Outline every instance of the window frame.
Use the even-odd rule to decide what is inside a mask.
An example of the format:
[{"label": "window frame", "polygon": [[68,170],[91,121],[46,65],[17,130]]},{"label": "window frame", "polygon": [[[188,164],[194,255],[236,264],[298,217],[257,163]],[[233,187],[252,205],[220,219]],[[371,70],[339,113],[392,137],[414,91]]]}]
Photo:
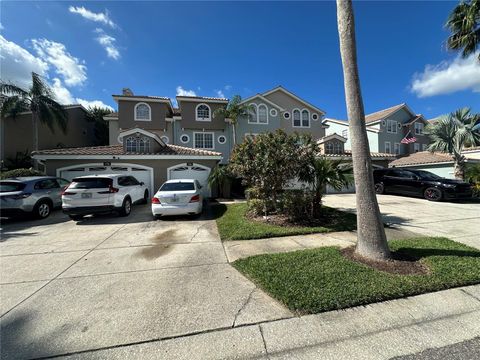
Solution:
[{"label": "window frame", "polygon": [[[257,124],[262,125],[268,125],[269,121],[269,111],[267,105],[266,105],[262,103],[257,106],[257,113],[256,111],[257,119]],[[261,108],[266,110],[265,111],[266,122],[261,122],[260,119],[260,110]]]},{"label": "window frame", "polygon": [[[214,132],[193,132],[193,148],[195,149],[214,150],[215,148],[215,136]],[[197,147],[197,143],[196,136],[197,134],[201,134],[203,137],[203,146],[205,143],[205,135],[211,135],[212,139],[212,146],[211,148],[203,147]]]},{"label": "window frame", "polygon": [[[415,122],[414,125],[414,131],[415,135],[423,135],[424,128],[424,124],[419,122]],[[418,128],[417,126],[418,124]]]},{"label": "window frame", "polygon": [[[301,127],[304,128],[310,128],[311,126],[311,115],[309,110],[305,108],[301,110]],[[306,126],[303,124],[304,120],[303,116],[305,112],[306,113],[307,113],[308,126]]]},{"label": "window frame", "polygon": [[[391,142],[389,141],[385,141],[384,145],[385,153],[390,154],[392,154]],[[387,149],[387,143],[388,145],[388,152]]]},{"label": "window frame", "polygon": [[[387,133],[397,134],[398,132],[398,122],[396,120],[388,119],[387,118],[386,125]],[[392,127],[389,131],[389,124],[392,124]]]},{"label": "window frame", "polygon": [[[397,155],[400,155],[401,151],[401,147],[400,143],[396,142],[394,144],[394,150],[393,148],[394,152],[393,153]],[[398,148],[398,153],[397,151]]]},{"label": "window frame", "polygon": [[[209,105],[205,103],[199,103],[195,108],[195,119],[196,121],[205,122],[211,122],[212,120],[212,113],[211,109]],[[198,115],[198,108],[201,106],[206,106],[208,109],[208,118],[200,118]]]},{"label": "window frame", "polygon": [[[217,142],[222,145],[225,144],[226,144],[227,140],[226,136],[224,135],[219,135],[217,138]],[[219,140],[222,138],[225,140],[223,142]]]},{"label": "window frame", "polygon": [[[180,141],[184,144],[188,144],[190,141],[190,136],[187,134],[181,134],[179,140],[180,138]],[[186,142],[185,140],[184,142],[182,139],[185,135],[187,138]]]},{"label": "window frame", "polygon": [[[147,122],[151,121],[152,117],[152,112],[151,108],[149,104],[144,102],[140,102],[136,104],[134,108],[134,121],[142,121]],[[141,119],[137,117],[137,108],[142,105],[144,105],[148,107],[148,112],[149,116],[148,119]]]},{"label": "window frame", "polygon": [[418,143],[414,143],[414,150],[415,154],[416,152],[420,152],[420,144]]},{"label": "window frame", "polygon": [[[296,108],[292,110],[292,127],[298,128],[302,127],[302,120],[301,113],[300,109]],[[295,126],[295,113],[298,112],[299,117],[298,119],[299,123],[298,127],[296,124]]]}]

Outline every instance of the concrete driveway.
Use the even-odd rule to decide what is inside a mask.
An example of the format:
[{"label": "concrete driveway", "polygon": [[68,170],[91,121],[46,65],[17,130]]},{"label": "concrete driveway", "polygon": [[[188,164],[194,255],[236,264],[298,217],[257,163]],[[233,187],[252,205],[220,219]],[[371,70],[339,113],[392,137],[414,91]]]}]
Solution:
[{"label": "concrete driveway", "polygon": [[[480,248],[480,202],[467,201],[447,202],[430,202],[423,199],[391,195],[378,195],[377,197],[382,215],[385,222],[394,227],[420,234],[430,236],[443,236],[476,248]],[[324,201],[325,205],[337,208],[351,211],[355,211],[355,194],[336,194],[325,196]]]},{"label": "concrete driveway", "polygon": [[196,219],[177,218],[169,220],[152,221],[148,206],[136,206],[130,217],[99,216],[75,223],[58,211],[44,221],[22,221],[2,223],[0,248],[1,334],[1,358],[31,358],[74,353],[92,349],[104,348],[232,328],[240,325],[290,317],[291,313],[261,291],[228,264],[224,249],[218,235],[215,222],[209,215]]}]

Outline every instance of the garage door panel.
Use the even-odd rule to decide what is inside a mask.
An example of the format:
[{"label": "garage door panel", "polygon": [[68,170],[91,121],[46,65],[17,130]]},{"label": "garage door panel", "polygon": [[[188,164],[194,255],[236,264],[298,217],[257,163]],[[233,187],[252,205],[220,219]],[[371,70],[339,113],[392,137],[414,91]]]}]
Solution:
[{"label": "garage door panel", "polygon": [[208,179],[210,172],[210,168],[206,167],[196,164],[190,165],[182,164],[175,167],[169,169],[168,177],[170,180],[179,179],[193,179],[198,180],[202,187],[202,191],[204,196],[210,196],[210,190],[208,186]]}]

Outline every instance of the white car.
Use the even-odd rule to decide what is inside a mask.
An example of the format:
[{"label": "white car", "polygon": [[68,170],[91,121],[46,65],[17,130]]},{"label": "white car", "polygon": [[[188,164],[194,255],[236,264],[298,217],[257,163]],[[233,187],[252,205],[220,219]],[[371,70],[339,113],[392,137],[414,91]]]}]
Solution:
[{"label": "white car", "polygon": [[143,182],[140,182],[131,175],[114,174],[112,175],[101,175],[85,176],[74,178],[71,183],[62,193],[62,209],[72,220],[79,220],[85,215],[115,211],[124,216],[128,216],[131,211],[132,204],[137,203],[147,203],[149,198],[149,193],[147,188]]},{"label": "white car", "polygon": [[203,198],[201,190],[202,188],[198,180],[188,179],[178,179],[165,182],[151,200],[152,213],[155,218],[166,215],[191,215],[200,214],[203,209]]}]

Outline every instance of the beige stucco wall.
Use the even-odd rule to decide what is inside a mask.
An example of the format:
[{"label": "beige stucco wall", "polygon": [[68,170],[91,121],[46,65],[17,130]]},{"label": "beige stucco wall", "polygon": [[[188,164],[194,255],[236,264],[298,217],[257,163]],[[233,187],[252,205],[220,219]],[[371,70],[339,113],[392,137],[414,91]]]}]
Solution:
[{"label": "beige stucco wall", "polygon": [[[66,109],[68,116],[67,132],[64,134],[58,126],[54,125],[55,132],[51,131],[46,124],[39,122],[39,149],[50,149],[60,147],[75,147],[92,146],[95,140],[94,129],[94,123],[86,121],[85,112],[81,107]],[[10,118],[1,119],[4,123],[2,138],[4,153],[2,153],[2,160],[15,157],[18,152],[33,151],[33,133],[31,112],[20,115],[14,119]]]},{"label": "beige stucco wall", "polygon": [[219,130],[228,128],[223,116],[213,117],[214,112],[219,108],[227,106],[223,103],[216,103],[210,102],[204,103],[209,106],[211,110],[211,121],[196,121],[196,108],[201,102],[186,101],[182,100],[179,103],[181,111],[181,115],[182,119],[179,125],[183,128],[192,129]]},{"label": "beige stucco wall", "polygon": [[177,160],[173,159],[169,160],[157,159],[140,159],[136,160],[128,159],[100,159],[98,160],[92,159],[86,160],[45,160],[45,170],[47,175],[56,176],[56,170],[68,166],[97,163],[102,164],[105,162],[109,162],[113,164],[118,163],[129,163],[141,165],[153,168],[154,170],[154,189],[158,189],[167,179],[167,169],[170,167],[190,162],[213,168],[217,162],[216,160],[183,160],[179,159]]},{"label": "beige stucco wall", "polygon": [[[171,117],[171,113],[167,104],[165,103],[150,101],[146,101],[118,100],[118,109],[119,117],[118,124],[119,128],[124,130],[136,127],[139,127],[147,130],[158,129],[165,129],[167,125],[165,118],[167,117]],[[134,110],[135,106],[140,103],[145,103],[149,105],[151,109],[151,121],[135,121]]]}]

